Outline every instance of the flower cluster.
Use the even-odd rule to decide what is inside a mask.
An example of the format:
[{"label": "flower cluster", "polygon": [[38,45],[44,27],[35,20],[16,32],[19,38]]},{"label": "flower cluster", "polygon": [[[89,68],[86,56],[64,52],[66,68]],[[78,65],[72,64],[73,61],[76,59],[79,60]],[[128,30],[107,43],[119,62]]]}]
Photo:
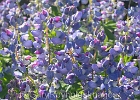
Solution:
[{"label": "flower cluster", "polygon": [[1,2],[0,7],[0,73],[0,97],[10,100],[64,100],[73,96],[58,95],[69,91],[71,93],[77,92],[82,93],[80,100],[133,100],[140,95],[140,23],[140,0],[132,0],[138,5],[134,6],[131,6],[131,0],[127,1],[129,2],[128,9],[125,6],[121,0],[114,1],[116,0],[41,0],[32,1],[28,4],[20,5],[19,0],[7,0]]}]

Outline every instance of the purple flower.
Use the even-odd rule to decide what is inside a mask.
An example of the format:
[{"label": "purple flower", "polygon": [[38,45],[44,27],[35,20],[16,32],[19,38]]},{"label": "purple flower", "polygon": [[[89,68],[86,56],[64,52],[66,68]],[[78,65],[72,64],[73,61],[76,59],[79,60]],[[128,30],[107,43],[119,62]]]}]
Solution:
[{"label": "purple flower", "polygon": [[81,20],[82,16],[82,12],[81,11],[77,11],[77,12],[74,16],[74,21],[76,21],[76,22],[80,20]]},{"label": "purple flower", "polygon": [[32,47],[33,42],[31,40],[27,40],[23,42],[23,46],[26,48],[28,48],[28,49]]},{"label": "purple flower", "polygon": [[0,83],[0,92],[2,92],[2,85]]},{"label": "purple flower", "polygon": [[46,10],[42,10],[42,14],[46,17],[49,15],[47,11]]},{"label": "purple flower", "polygon": [[24,24],[20,26],[19,29],[20,31],[24,33],[28,31],[29,26],[26,24]]},{"label": "purple flower", "polygon": [[1,39],[6,42],[11,38],[4,32],[2,32],[1,35]]},{"label": "purple flower", "polygon": [[42,38],[42,31],[38,30],[32,30],[31,32],[34,37],[37,37]]},{"label": "purple flower", "polygon": [[92,88],[96,88],[97,87],[95,82],[91,81],[89,81],[88,84],[89,87]]},{"label": "purple flower", "polygon": [[40,43],[36,41],[35,42],[34,40],[33,45],[36,49],[41,48],[41,43]]},{"label": "purple flower", "polygon": [[85,40],[83,39],[76,39],[75,41],[76,45],[80,47],[84,46],[85,42]]}]

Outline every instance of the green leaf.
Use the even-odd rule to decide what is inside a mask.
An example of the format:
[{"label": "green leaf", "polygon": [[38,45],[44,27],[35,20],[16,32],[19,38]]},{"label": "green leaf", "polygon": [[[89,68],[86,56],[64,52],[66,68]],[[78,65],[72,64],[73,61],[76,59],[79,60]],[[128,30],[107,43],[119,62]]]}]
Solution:
[{"label": "green leaf", "polygon": [[86,28],[82,27],[80,27],[80,31],[86,33],[88,33],[88,30]]},{"label": "green leaf", "polygon": [[5,62],[8,63],[11,59],[12,58],[4,58]]},{"label": "green leaf", "polygon": [[2,78],[0,78],[4,84],[8,84],[10,81],[10,80],[14,78],[11,74],[4,73],[4,77]]},{"label": "green leaf", "polygon": [[15,87],[14,90],[17,92],[15,93],[20,93],[20,92],[19,88]]},{"label": "green leaf", "polygon": [[127,58],[127,62],[130,62],[133,57],[131,56]]},{"label": "green leaf", "polygon": [[2,49],[2,43],[0,41],[0,49]]},{"label": "green leaf", "polygon": [[110,26],[112,28],[116,28],[116,23],[112,20],[109,21],[104,25],[109,27]]},{"label": "green leaf", "polygon": [[109,29],[108,27],[104,26],[104,30],[106,35],[107,35],[108,39],[114,40],[115,38],[114,37],[113,30]]},{"label": "green leaf", "polygon": [[28,50],[24,50],[24,54],[27,55],[31,54],[30,53],[30,51]]},{"label": "green leaf", "polygon": [[29,94],[25,93],[27,94],[24,94],[24,98],[27,100],[31,99],[30,98]]},{"label": "green leaf", "polygon": [[87,46],[85,45],[81,48],[83,48],[84,54],[87,50]]},{"label": "green leaf", "polygon": [[31,57],[31,61],[33,62],[34,61],[38,59],[35,57]]},{"label": "green leaf", "polygon": [[1,81],[2,79],[2,87],[3,89],[1,93],[0,91],[0,98],[4,98],[4,95],[5,97],[8,91],[8,89],[6,85],[14,78],[11,74],[4,73],[4,77],[2,78],[0,78]]},{"label": "green leaf", "polygon": [[49,14],[51,17],[55,17],[53,14],[49,13]]},{"label": "green leaf", "polygon": [[66,90],[67,91],[71,92],[69,93],[74,93],[76,89],[76,93],[77,92],[83,91],[82,90],[80,82],[77,83],[77,82],[73,84],[68,86]]},{"label": "green leaf", "polygon": [[80,79],[79,81],[76,77],[76,82],[74,84],[70,85],[66,84],[62,81],[58,82],[60,83],[60,87],[58,91],[57,92],[58,96],[59,94],[59,99],[57,100],[62,100],[62,92],[61,94],[60,89],[61,91],[65,91],[66,93],[66,99],[64,100],[81,100],[81,95],[83,94],[83,90],[81,86]]},{"label": "green leaf", "polygon": [[119,61],[122,56],[123,55],[119,55],[115,57],[115,62],[119,62]]},{"label": "green leaf", "polygon": [[4,87],[3,88],[2,92],[0,92],[0,98],[4,98],[6,96],[8,89],[9,88]]},{"label": "green leaf", "polygon": [[68,85],[66,84],[62,81],[60,81],[59,84],[60,84],[60,88],[63,90],[64,89],[65,90]]},{"label": "green leaf", "polygon": [[140,100],[140,95],[135,95],[135,99],[138,100]]},{"label": "green leaf", "polygon": [[72,86],[73,85],[69,85],[66,90],[67,93],[68,91]]},{"label": "green leaf", "polygon": [[0,56],[0,66],[4,68],[5,67],[8,65],[10,65],[11,59],[10,55],[3,55],[5,56],[1,55]]},{"label": "green leaf", "polygon": [[56,32],[54,30],[50,32],[49,32],[48,36],[51,38],[55,37],[56,36]]},{"label": "green leaf", "polygon": [[57,6],[53,6],[53,4],[51,7],[52,13],[49,15],[53,17],[56,16],[60,16],[61,14],[61,13]]},{"label": "green leaf", "polygon": [[104,29],[105,33],[107,36],[107,38],[114,41],[115,39],[114,34],[113,34],[115,27],[116,29],[116,23],[112,20],[110,20],[106,23],[101,22],[101,25]]},{"label": "green leaf", "polygon": [[1,73],[3,68],[0,66],[0,73]]}]

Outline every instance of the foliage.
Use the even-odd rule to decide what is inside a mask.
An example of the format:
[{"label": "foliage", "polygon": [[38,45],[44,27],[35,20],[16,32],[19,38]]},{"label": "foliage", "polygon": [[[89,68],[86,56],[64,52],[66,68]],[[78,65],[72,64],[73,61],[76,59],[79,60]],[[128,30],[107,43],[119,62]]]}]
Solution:
[{"label": "foliage", "polygon": [[[129,99],[131,100],[140,99],[140,72],[139,74],[140,66],[140,42],[139,11],[140,5],[138,0],[129,0],[127,8],[121,0],[116,1],[114,0],[46,0],[38,1],[40,0],[31,1],[27,4],[22,4],[23,1],[13,0],[7,0],[0,3],[0,11],[0,98],[11,100],[66,100],[110,100],[118,99],[125,100]],[[130,3],[134,3],[139,6],[132,7]]]}]

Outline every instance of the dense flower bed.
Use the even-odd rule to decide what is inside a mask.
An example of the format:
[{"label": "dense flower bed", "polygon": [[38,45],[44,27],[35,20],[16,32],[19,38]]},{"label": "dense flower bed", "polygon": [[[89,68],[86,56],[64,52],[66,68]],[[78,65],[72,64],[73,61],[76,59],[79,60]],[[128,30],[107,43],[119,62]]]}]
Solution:
[{"label": "dense flower bed", "polygon": [[[124,4],[123,0],[43,0],[29,1],[29,3],[21,5],[20,0],[5,0],[0,3],[0,98],[4,99],[13,100],[83,100],[140,100],[140,0],[125,0],[128,4]],[[132,6],[133,3],[136,6]]]}]

